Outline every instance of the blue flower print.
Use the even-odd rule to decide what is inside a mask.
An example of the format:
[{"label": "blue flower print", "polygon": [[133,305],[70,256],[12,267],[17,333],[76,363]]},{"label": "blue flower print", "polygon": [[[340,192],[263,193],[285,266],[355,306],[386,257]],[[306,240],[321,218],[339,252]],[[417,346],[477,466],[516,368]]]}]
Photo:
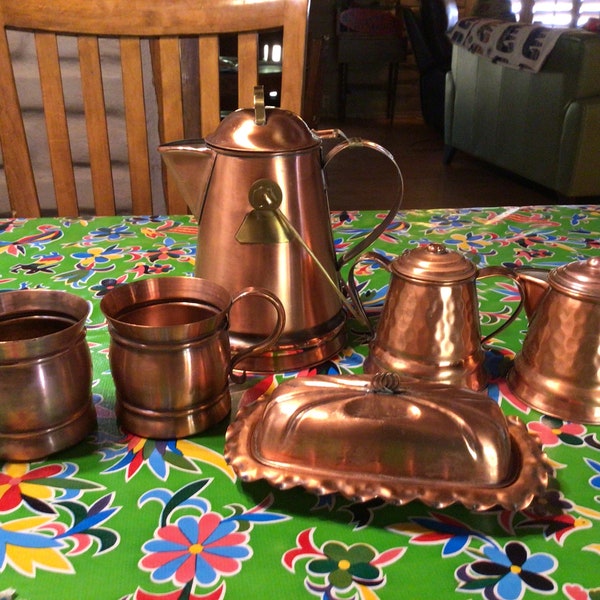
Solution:
[{"label": "blue flower print", "polygon": [[528,548],[520,542],[514,541],[506,544],[504,550],[493,544],[489,544],[483,547],[483,552],[488,560],[479,560],[471,564],[463,574],[467,576],[467,580],[459,587],[462,591],[478,589],[482,589],[485,598],[500,598],[504,600],[521,600],[526,588],[542,593],[556,592],[556,583],[545,574],[555,571],[557,564],[555,558],[545,553],[529,554]]}]

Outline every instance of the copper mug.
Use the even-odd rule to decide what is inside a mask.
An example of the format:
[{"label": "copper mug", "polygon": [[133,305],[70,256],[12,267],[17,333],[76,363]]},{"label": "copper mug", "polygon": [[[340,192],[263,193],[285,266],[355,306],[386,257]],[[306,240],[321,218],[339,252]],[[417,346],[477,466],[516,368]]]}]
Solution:
[{"label": "copper mug", "polygon": [[[366,253],[360,260],[371,259],[390,271],[392,277],[380,319],[369,346],[369,353],[364,366],[365,373],[384,371],[399,372],[409,377],[457,386],[479,391],[486,387],[489,379],[484,367],[485,350],[484,344],[514,321],[521,308],[522,301],[505,322],[485,337],[481,336],[476,280],[486,277],[501,276],[511,278],[520,289],[519,280],[511,269],[500,266],[490,266],[479,269],[462,254],[448,249],[444,244],[432,243],[409,250],[393,260],[373,252]],[[349,282],[351,295],[359,302],[351,268]]]},{"label": "copper mug", "polygon": [[21,290],[0,293],[0,460],[15,461],[28,461],[37,459],[79,443],[96,427],[96,415],[91,395],[92,365],[89,348],[86,341],[85,322],[89,313],[89,304],[82,298],[66,292],[46,290]]},{"label": "copper mug", "polygon": [[[224,419],[232,409],[228,380],[242,381],[246,373],[234,374],[235,366],[248,356],[265,352],[275,344],[285,325],[285,313],[281,302],[271,293],[263,289],[245,288],[233,297],[220,285],[202,278],[171,276],[145,279],[116,287],[103,297],[100,307],[107,320],[110,334],[109,360],[116,391],[116,414],[118,422],[127,431],[145,437],[167,439],[184,437],[201,432]],[[243,351],[232,355],[228,332],[229,313],[233,305],[248,297],[259,297],[274,306],[277,316],[272,332]]]}]

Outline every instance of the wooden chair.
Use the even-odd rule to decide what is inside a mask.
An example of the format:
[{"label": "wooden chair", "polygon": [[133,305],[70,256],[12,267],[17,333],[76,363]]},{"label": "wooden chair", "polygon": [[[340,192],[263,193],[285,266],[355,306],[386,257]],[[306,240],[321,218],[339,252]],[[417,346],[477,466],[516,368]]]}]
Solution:
[{"label": "wooden chair", "polygon": [[[8,30],[25,30],[34,36],[57,215],[76,216],[80,213],[67,110],[63,87],[64,71],[59,50],[62,38],[76,38],[83,111],[85,116],[94,215],[110,215],[116,212],[108,119],[100,50],[105,38],[115,38],[122,72],[122,100],[125,118],[131,204],[124,211],[133,214],[151,214],[153,210],[150,158],[148,123],[148,79],[153,77],[157,99],[160,142],[184,138],[185,63],[180,64],[192,39],[198,48],[199,114],[201,136],[215,130],[220,120],[219,91],[219,34],[237,34],[239,106],[253,106],[253,89],[258,80],[258,32],[266,30],[283,29],[281,106],[301,115],[304,77],[308,0],[255,0],[241,3],[235,0],[135,0],[53,0],[49,3],[38,0],[0,0],[0,141],[11,210],[16,217],[33,217],[41,214],[23,113],[14,74]],[[166,176],[164,191],[167,212],[171,214],[186,213],[187,209],[170,176]],[[146,68],[144,49],[148,45],[153,68]]]},{"label": "wooden chair", "polygon": [[388,65],[387,98],[387,116],[393,123],[400,62],[406,60],[406,42],[401,18],[399,16],[399,2],[395,2],[393,6],[379,5],[377,1],[361,4],[348,0],[338,0],[337,7],[338,115],[343,122],[346,115],[346,103],[349,84],[349,72],[352,64],[359,66],[366,72],[376,71],[379,66]]}]

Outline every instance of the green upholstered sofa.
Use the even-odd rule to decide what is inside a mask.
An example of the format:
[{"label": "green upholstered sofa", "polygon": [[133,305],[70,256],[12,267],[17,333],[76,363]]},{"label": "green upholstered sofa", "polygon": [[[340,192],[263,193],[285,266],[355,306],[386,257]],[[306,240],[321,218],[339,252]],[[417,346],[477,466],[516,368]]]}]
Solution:
[{"label": "green upholstered sofa", "polygon": [[455,150],[463,151],[553,190],[566,197],[600,196],[600,35],[583,31],[568,30],[561,35],[538,72],[517,70],[492,61],[454,44],[452,66],[446,81],[445,127],[446,163],[450,161]]}]

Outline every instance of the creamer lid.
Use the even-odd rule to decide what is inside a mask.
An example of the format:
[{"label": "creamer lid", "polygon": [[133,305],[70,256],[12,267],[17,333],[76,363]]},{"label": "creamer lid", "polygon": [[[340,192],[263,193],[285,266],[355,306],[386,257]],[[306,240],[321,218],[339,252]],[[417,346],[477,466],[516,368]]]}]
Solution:
[{"label": "creamer lid", "polygon": [[596,301],[600,301],[600,257],[593,257],[586,260],[572,262],[557,268],[549,276],[549,282],[551,286],[565,293],[579,297],[585,297]]},{"label": "creamer lid", "polygon": [[436,243],[430,243],[424,246],[406,251],[392,262],[391,269],[393,273],[409,278],[428,282],[443,283],[451,283],[473,278],[477,275],[477,267],[469,260],[460,253],[448,249],[444,244]]}]

